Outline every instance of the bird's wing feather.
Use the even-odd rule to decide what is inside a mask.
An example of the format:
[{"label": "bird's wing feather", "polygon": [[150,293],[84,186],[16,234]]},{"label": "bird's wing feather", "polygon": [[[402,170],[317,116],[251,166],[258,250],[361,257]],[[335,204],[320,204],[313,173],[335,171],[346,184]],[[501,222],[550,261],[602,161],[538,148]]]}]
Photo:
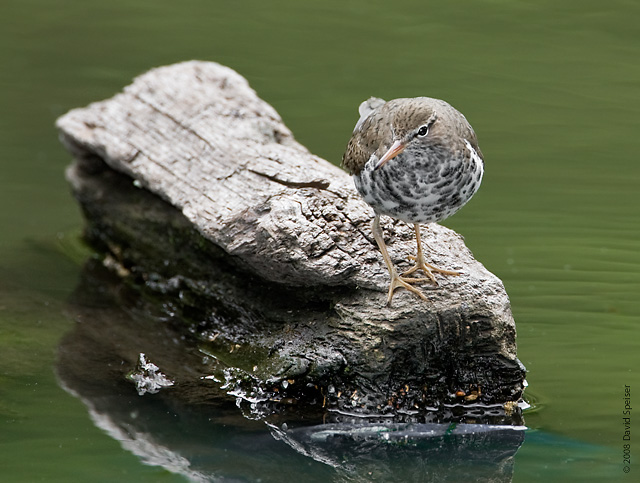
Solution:
[{"label": "bird's wing feather", "polygon": [[377,150],[379,150],[382,139],[391,139],[390,128],[388,124],[381,122],[382,113],[384,110],[385,101],[378,98],[371,98],[361,104],[360,109],[361,117],[356,126],[343,157],[343,165],[350,174],[355,174],[360,172],[366,163]]},{"label": "bird's wing feather", "polygon": [[354,128],[354,132],[359,128],[367,117],[376,109],[380,107],[386,103],[383,99],[374,97],[370,97],[370,98],[362,102],[359,107],[359,111],[360,117],[356,124]]}]

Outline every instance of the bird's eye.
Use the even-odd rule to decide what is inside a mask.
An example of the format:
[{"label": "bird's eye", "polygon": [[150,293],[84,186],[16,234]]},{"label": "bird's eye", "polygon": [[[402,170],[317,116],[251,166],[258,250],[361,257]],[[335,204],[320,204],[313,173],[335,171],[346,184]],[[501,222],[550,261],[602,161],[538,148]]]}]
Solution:
[{"label": "bird's eye", "polygon": [[422,137],[426,136],[428,134],[429,130],[429,126],[428,125],[424,125],[420,127],[420,128],[417,132],[417,136]]}]

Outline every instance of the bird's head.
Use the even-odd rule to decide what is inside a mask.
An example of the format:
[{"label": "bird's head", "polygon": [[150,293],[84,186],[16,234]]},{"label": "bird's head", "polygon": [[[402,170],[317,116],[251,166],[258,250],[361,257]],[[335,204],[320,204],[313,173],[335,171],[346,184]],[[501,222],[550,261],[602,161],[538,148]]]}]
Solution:
[{"label": "bird's head", "polygon": [[427,103],[421,103],[419,98],[417,99],[411,99],[418,105],[408,106],[408,109],[395,112],[391,122],[392,144],[382,155],[374,168],[376,170],[380,168],[390,160],[397,156],[409,147],[417,146],[428,141],[429,134],[438,117],[436,111]]}]

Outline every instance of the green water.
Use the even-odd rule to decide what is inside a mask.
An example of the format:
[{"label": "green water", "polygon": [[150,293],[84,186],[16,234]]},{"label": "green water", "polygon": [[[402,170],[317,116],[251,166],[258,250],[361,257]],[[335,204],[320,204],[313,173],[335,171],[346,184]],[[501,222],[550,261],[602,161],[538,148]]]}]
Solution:
[{"label": "green water", "polygon": [[[544,1],[372,2],[361,0],[310,2],[288,1],[80,1],[4,0],[0,6],[0,471],[2,481],[184,481],[183,477],[145,463],[92,423],[85,405],[59,387],[54,370],[59,342],[75,325],[64,306],[78,282],[87,253],[77,246],[82,220],[62,174],[71,158],[58,143],[53,121],[67,110],[114,95],[136,75],[152,67],[194,58],[227,64],[245,76],[261,96],[275,106],[300,141],[323,158],[338,163],[357,116],[357,103],[371,95],[389,98],[424,95],[446,99],[463,111],[476,130],[487,162],[483,186],[472,202],[445,224],[462,233],[476,257],[505,282],[518,327],[518,355],[528,369],[529,393],[535,407],[524,415],[530,430],[515,458],[514,481],[633,481],[639,471],[636,416],[632,417],[631,474],[623,473],[622,450],[624,385],[631,385],[634,402],[640,392],[640,242],[638,119],[640,115],[640,3],[629,1]],[[295,453],[289,446],[263,443],[282,460],[309,472],[309,478],[339,479],[334,470]],[[273,479],[273,466],[268,457],[253,459],[255,474]],[[271,438],[261,425],[250,426],[243,441]],[[235,460],[229,457],[223,465],[227,475]],[[232,453],[241,466],[243,457],[238,451]]]}]

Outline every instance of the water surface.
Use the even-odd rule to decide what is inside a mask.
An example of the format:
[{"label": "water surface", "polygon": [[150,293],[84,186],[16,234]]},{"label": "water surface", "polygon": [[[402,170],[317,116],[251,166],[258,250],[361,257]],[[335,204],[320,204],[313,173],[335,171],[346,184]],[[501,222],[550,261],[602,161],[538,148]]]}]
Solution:
[{"label": "water surface", "polygon": [[[518,355],[529,371],[529,393],[535,408],[524,414],[529,430],[515,457],[514,481],[618,480],[640,471],[635,463],[625,476],[622,461],[622,419],[624,384],[639,392],[640,224],[637,190],[640,180],[637,127],[640,116],[640,38],[636,33],[640,7],[636,2],[554,1],[367,2],[363,0],[312,2],[209,2],[72,1],[8,0],[0,8],[0,356],[0,473],[6,481],[59,481],[76,480],[185,481],[184,477],[148,463],[95,424],[87,407],[61,387],[54,371],[59,344],[76,326],[66,304],[78,283],[84,261],[91,255],[77,243],[82,221],[62,174],[70,156],[59,145],[53,123],[66,110],[114,95],[136,75],[154,66],[195,58],[223,63],[245,75],[258,93],[278,110],[299,141],[324,158],[338,164],[357,115],[357,104],[371,94],[387,98],[423,95],[444,98],[465,113],[477,132],[487,165],[481,191],[459,214],[443,223],[462,233],[477,258],[506,283],[518,329]],[[306,469],[311,477],[340,479],[346,476],[274,439],[266,425],[229,421],[235,432],[225,433],[223,423],[211,430],[212,445],[223,452],[230,433],[243,441],[237,444],[260,454],[260,443],[269,449],[251,461],[255,470],[245,478],[278,481],[272,461],[291,461],[293,474]],[[227,477],[248,455],[237,449],[218,466]]]}]

